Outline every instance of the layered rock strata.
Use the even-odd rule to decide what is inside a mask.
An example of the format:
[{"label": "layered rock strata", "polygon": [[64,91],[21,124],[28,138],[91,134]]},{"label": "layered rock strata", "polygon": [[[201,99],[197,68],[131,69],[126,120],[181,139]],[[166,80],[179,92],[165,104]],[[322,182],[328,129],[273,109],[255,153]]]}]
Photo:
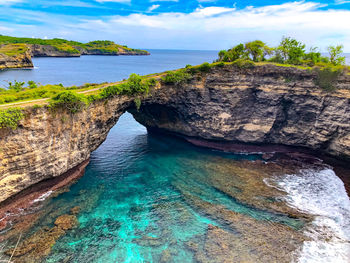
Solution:
[{"label": "layered rock strata", "polygon": [[346,159],[350,159],[350,76],[346,75],[339,78],[336,92],[325,92],[315,84],[316,73],[300,69],[265,65],[247,69],[241,69],[230,65],[220,68],[213,68],[207,73],[196,74],[188,83],[177,85],[158,85],[142,102],[141,108],[137,111],[133,97],[117,97],[104,101],[95,102],[81,112],[73,115],[62,112],[51,113],[47,108],[26,109],[26,115],[16,130],[4,129],[0,130],[0,202],[41,181],[61,175],[88,159],[90,155],[106,138],[109,131],[125,111],[130,111],[138,121],[149,129],[169,132],[194,139],[224,144],[236,142],[254,145],[277,145],[296,146]]}]

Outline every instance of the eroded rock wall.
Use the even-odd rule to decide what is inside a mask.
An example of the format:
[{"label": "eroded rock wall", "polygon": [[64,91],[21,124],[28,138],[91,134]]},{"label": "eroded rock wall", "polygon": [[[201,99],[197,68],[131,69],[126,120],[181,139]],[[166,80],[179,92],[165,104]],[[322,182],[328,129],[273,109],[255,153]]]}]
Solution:
[{"label": "eroded rock wall", "polygon": [[257,144],[299,146],[343,158],[350,158],[350,76],[344,76],[339,79],[337,92],[326,92],[315,85],[315,73],[299,69],[267,65],[248,69],[241,69],[231,66],[213,69],[208,73],[201,73],[188,83],[180,85],[159,85],[143,100],[140,110],[135,110],[134,98],[120,97],[93,103],[87,109],[74,115],[61,112],[52,113],[46,108],[28,109],[25,117],[16,130],[0,129],[0,203],[10,197],[36,183],[60,175],[77,166],[89,158],[91,153],[104,141],[110,129],[114,126],[121,114],[128,109],[140,123],[151,129],[155,129],[194,138],[224,142],[235,142]]},{"label": "eroded rock wall", "polygon": [[260,144],[273,144],[304,147],[324,153],[346,158],[350,157],[350,75],[340,77],[338,83],[338,90],[333,92],[325,92],[315,84],[316,73],[294,68],[266,65],[256,67],[252,69],[241,69],[230,66],[215,69],[208,73],[199,75],[191,83],[179,86],[171,86],[157,90],[155,95],[144,101],[139,111],[133,110],[134,117],[146,127],[183,135],[189,137],[218,141]]},{"label": "eroded rock wall", "polygon": [[26,112],[26,117],[20,122],[20,126],[15,130],[7,129],[0,129],[0,203],[11,196],[41,181],[58,176],[79,165],[90,157],[90,153],[96,149],[105,139],[109,131],[115,124],[120,116],[132,102],[130,98],[121,97],[108,100],[107,102],[98,102],[92,105],[82,112],[72,115],[62,112],[51,113],[47,108],[29,109]]},{"label": "eroded rock wall", "polygon": [[8,56],[4,54],[0,53],[0,69],[13,68],[32,68],[33,66],[32,59],[31,61],[31,56],[29,52],[25,52],[24,54],[20,54],[16,56]]}]

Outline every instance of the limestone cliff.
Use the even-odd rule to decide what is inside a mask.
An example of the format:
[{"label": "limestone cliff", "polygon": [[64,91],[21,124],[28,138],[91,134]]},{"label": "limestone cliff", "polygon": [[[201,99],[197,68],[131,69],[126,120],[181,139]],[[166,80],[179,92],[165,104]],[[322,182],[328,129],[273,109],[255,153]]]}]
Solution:
[{"label": "limestone cliff", "polygon": [[324,91],[315,85],[315,73],[300,69],[267,65],[246,69],[241,69],[230,65],[220,68],[213,68],[207,73],[198,73],[190,82],[180,85],[158,84],[143,101],[140,110],[136,110],[132,97],[118,97],[103,101],[95,102],[81,112],[75,114],[61,113],[52,114],[47,108],[27,109],[26,116],[16,130],[6,129],[0,130],[0,202],[38,182],[60,175],[77,166],[89,158],[91,152],[97,148],[105,139],[108,133],[123,112],[130,111],[138,121],[149,128],[178,134],[183,136],[226,143],[235,142],[254,144],[272,144],[298,146],[344,158],[350,158],[350,75],[339,77],[337,91],[329,93]]},{"label": "limestone cliff", "polygon": [[13,68],[31,68],[34,66],[33,65],[30,54],[29,52],[25,52],[25,53],[12,56],[9,56],[5,54],[0,53],[0,69]]},{"label": "limestone cliff", "polygon": [[91,152],[95,150],[105,139],[109,131],[115,124],[120,116],[132,102],[131,98],[122,97],[109,100],[107,103],[103,102],[96,103],[85,110],[74,115],[62,112],[52,113],[46,108],[32,109],[27,109],[25,114],[26,118],[21,121],[20,125],[16,130],[6,129],[0,129],[0,202],[38,182],[61,175],[78,165],[89,158]]},{"label": "limestone cliff", "polygon": [[350,157],[350,75],[339,77],[336,92],[327,92],[315,85],[316,73],[310,71],[289,67],[280,67],[269,65],[255,67],[251,69],[241,69],[230,66],[223,68],[212,69],[210,73],[203,74],[193,81],[180,87],[171,86],[158,90],[155,95],[144,101],[140,111],[132,111],[137,121],[149,128],[153,128],[186,136],[208,140],[257,144],[272,144],[305,147],[319,152],[341,157]]}]

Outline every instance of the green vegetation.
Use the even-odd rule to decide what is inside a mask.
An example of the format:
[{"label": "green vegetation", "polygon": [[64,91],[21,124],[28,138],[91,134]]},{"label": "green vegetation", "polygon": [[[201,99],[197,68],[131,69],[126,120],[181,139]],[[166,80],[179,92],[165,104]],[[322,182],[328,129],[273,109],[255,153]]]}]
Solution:
[{"label": "green vegetation", "polygon": [[227,62],[233,62],[240,59],[243,60],[248,60],[256,62],[272,62],[282,64],[309,66],[334,66],[345,65],[345,57],[342,56],[343,50],[343,46],[341,45],[328,47],[329,57],[323,57],[317,48],[311,48],[309,52],[306,52],[304,44],[290,37],[283,37],[278,47],[269,47],[263,42],[259,40],[252,41],[244,44],[240,44],[228,50],[223,50],[219,52],[219,57],[218,61]]},{"label": "green vegetation", "polygon": [[[93,41],[86,43],[82,43],[75,41],[71,41],[57,38],[51,39],[27,38],[20,38],[16,37],[4,36],[0,35],[0,44],[17,44],[15,45],[21,44],[22,48],[27,46],[22,44],[28,44],[47,45],[53,46],[56,50],[64,52],[71,54],[80,54],[79,49],[85,49],[91,51],[97,51],[103,54],[108,54],[112,55],[122,51],[136,52],[140,54],[148,54],[148,52],[143,50],[133,49],[127,47],[122,45],[117,44],[111,41],[104,40]],[[12,46],[14,45],[7,45]]]},{"label": "green vegetation", "polygon": [[49,107],[52,109],[63,109],[73,114],[78,112],[82,110],[87,104],[87,100],[85,96],[81,94],[77,94],[76,92],[70,91],[63,91],[52,98],[50,102]]},{"label": "green vegetation", "polygon": [[116,85],[109,86],[103,89],[100,94],[99,97],[103,99],[117,96],[118,95],[126,95],[147,94],[149,91],[150,87],[153,87],[156,83],[157,82],[153,79],[146,79],[136,74],[131,74],[129,78],[126,82]]},{"label": "green vegetation", "polygon": [[317,77],[315,81],[315,84],[326,91],[330,92],[335,90],[337,81],[340,75],[343,73],[342,68],[332,67],[327,67],[325,68],[317,68],[316,71],[317,73]]},{"label": "green vegetation", "polygon": [[69,87],[65,88],[61,85],[46,85],[42,86],[32,81],[28,81],[27,84],[24,82],[13,81],[15,82],[8,82],[7,89],[0,89],[0,104],[11,103],[21,101],[36,99],[46,98],[50,98],[65,90],[78,89],[88,88],[84,86],[82,87]]},{"label": "green vegetation", "polygon": [[137,110],[138,112],[141,106],[141,99],[138,97],[134,99],[134,102]]},{"label": "green vegetation", "polygon": [[0,129],[3,128],[7,128],[16,129],[20,120],[24,117],[22,110],[23,109],[17,108],[8,108],[10,109],[0,110]]},{"label": "green vegetation", "polygon": [[187,73],[188,70],[193,69],[192,67],[188,67],[187,70],[186,70],[170,71],[162,78],[162,82],[166,84],[180,85],[181,84],[185,83],[192,78],[191,74]]},{"label": "green vegetation", "polygon": [[26,51],[27,53],[28,47],[24,44],[13,44],[9,45],[5,44],[7,45],[0,45],[0,53],[4,54],[11,57],[20,55],[25,53]]},{"label": "green vegetation", "polygon": [[328,47],[329,57],[322,56],[318,49],[314,47],[308,52],[306,52],[304,44],[290,37],[283,37],[280,43],[277,47],[268,47],[264,42],[257,40],[243,44],[240,44],[228,50],[223,50],[218,53],[219,57],[218,62],[225,63],[231,62],[234,65],[240,68],[247,68],[252,67],[256,64],[268,63],[272,63],[278,66],[290,67],[294,67],[316,71],[317,75],[315,83],[317,85],[326,91],[334,91],[336,86],[337,81],[340,75],[344,74],[348,71],[349,67],[345,65],[345,57],[342,56],[343,50],[343,45],[331,46]]}]

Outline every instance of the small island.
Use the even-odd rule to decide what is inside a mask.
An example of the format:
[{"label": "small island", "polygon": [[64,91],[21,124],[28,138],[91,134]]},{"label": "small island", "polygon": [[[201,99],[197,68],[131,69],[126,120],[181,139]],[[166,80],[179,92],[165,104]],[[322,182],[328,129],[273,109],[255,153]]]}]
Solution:
[{"label": "small island", "polygon": [[150,55],[148,51],[137,49],[133,49],[126,46],[117,44],[112,41],[104,40],[90,41],[92,42],[84,43],[57,38],[51,39],[27,38],[20,38],[0,35],[0,69],[15,68],[32,68],[33,64],[31,58],[34,57],[79,57],[82,55],[110,55],[114,56],[123,55]]}]

